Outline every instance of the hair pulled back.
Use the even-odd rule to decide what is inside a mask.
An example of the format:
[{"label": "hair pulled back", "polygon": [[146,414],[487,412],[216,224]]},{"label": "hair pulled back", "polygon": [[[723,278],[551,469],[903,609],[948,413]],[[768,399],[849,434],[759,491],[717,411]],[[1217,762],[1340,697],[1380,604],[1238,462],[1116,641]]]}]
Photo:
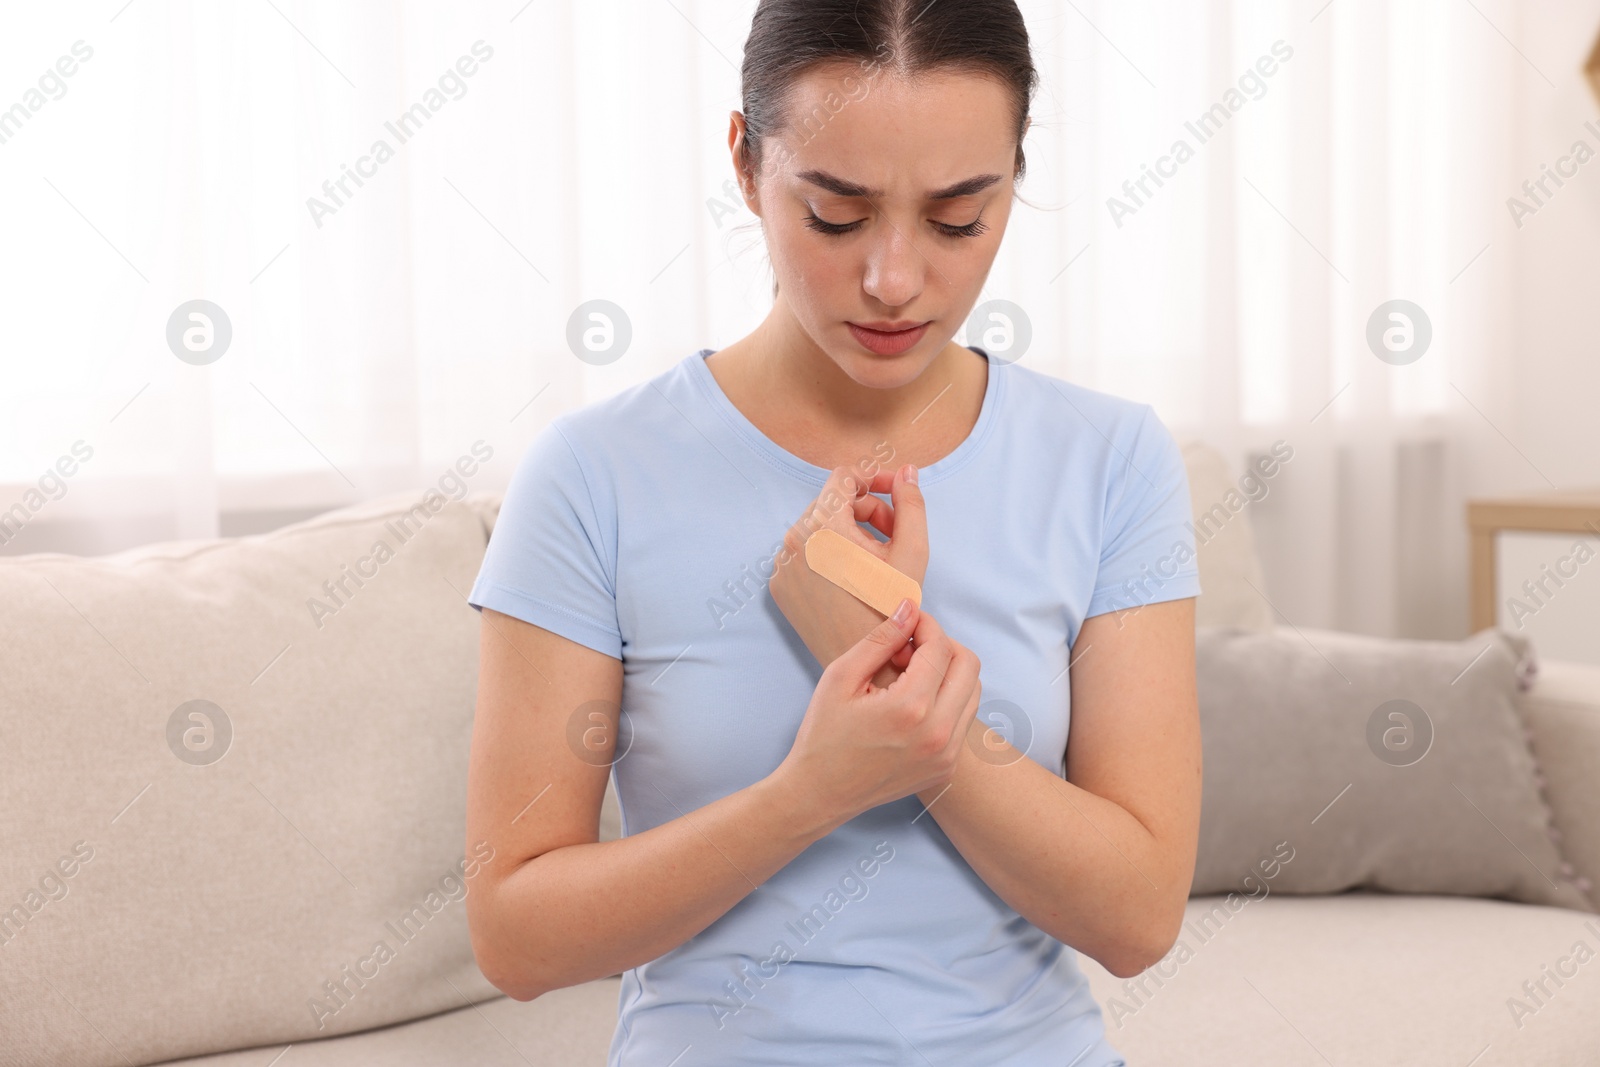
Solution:
[{"label": "hair pulled back", "polygon": [[872,81],[887,70],[905,79],[936,71],[970,72],[997,78],[1008,90],[1012,100],[1011,128],[1016,139],[1015,178],[1020,180],[1026,171],[1022,140],[1038,79],[1026,26],[1015,0],[760,0],[745,47],[742,68],[742,111],[746,122],[740,157],[749,176],[774,163],[768,156],[767,139],[796,121],[809,140],[832,115],[826,107],[798,117],[788,114],[796,83],[809,70],[827,64],[853,64],[860,70],[842,83],[851,99],[870,91]]}]

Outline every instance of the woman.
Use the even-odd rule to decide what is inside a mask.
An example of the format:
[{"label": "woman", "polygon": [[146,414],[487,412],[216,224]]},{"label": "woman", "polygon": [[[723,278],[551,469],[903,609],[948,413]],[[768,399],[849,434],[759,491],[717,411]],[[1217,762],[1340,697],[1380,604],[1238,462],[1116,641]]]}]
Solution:
[{"label": "woman", "polygon": [[[778,284],[771,313],[751,335],[552,422],[519,462],[471,598],[485,620],[469,789],[468,840],[491,840],[498,858],[468,902],[476,958],[495,985],[517,999],[622,972],[610,1065],[938,1063],[1104,1067],[1122,1063],[1075,959],[1083,951],[1120,977],[1135,976],[1174,944],[1194,867],[1201,791],[1192,599],[1199,593],[1182,456],[1150,407],[1066,383],[951,341],[974,305],[1006,229],[1036,79],[1024,24],[1012,0],[762,0],[745,50],[743,111],[732,114],[728,144],[748,207],[761,219]],[[922,605],[888,620],[805,565],[803,539],[826,525],[922,583]],[[624,837],[597,841],[602,793],[614,768]]]}]

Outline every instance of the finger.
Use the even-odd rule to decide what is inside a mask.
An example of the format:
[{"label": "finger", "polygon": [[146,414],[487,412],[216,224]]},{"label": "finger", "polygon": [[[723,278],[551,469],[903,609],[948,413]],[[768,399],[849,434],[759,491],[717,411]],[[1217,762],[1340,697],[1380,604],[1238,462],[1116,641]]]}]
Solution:
[{"label": "finger", "polygon": [[893,535],[888,550],[888,562],[904,573],[925,575],[929,556],[925,501],[919,486],[905,479],[906,467],[895,472],[891,489],[893,504]]},{"label": "finger", "polygon": [[875,493],[891,493],[894,478],[900,468],[891,468],[877,467],[869,480],[870,484],[870,490]]},{"label": "finger", "polygon": [[957,752],[958,746],[965,743],[981,702],[980,664],[978,658],[962,646],[957,645],[957,653],[954,657],[928,717],[928,728],[936,730],[949,730],[946,754]]},{"label": "finger", "polygon": [[[869,496],[864,499],[858,498],[856,516],[858,522],[869,522],[887,537],[893,537],[893,510],[892,503],[883,501],[875,496]],[[875,467],[866,487],[873,494],[892,494],[894,483],[898,470],[879,467]],[[872,500],[883,507],[881,511],[876,510]]]},{"label": "finger", "polygon": [[871,551],[880,559],[886,558],[887,551],[883,543],[859,528],[859,523],[868,523],[887,537],[893,537],[893,512],[889,503],[872,494],[873,479],[864,478],[855,467],[841,466],[833,469],[807,514],[812,518],[811,528],[803,537],[823,526],[836,530],[855,544]]},{"label": "finger", "polygon": [[[947,755],[958,755],[958,745],[966,744],[973,728],[973,722],[978,716],[978,710],[984,700],[984,682],[979,671],[974,669],[973,688],[966,696],[966,704],[955,720],[955,725],[950,728],[950,736],[949,747],[946,751]],[[972,656],[975,665],[979,657]],[[989,729],[985,724],[982,728]]]},{"label": "finger", "polygon": [[889,485],[879,486],[881,471],[868,478],[863,478],[854,468],[836,468],[832,475],[839,477],[841,487],[853,487],[856,493],[852,501],[852,522],[847,532],[844,523],[837,528],[850,534],[854,542],[875,552],[881,558],[885,558],[886,550],[882,542],[859,530],[854,524],[867,523],[888,538],[892,538],[894,533],[894,515],[891,503],[873,494],[889,492]]},{"label": "finger", "polygon": [[[906,598],[910,613],[903,627],[891,616],[884,619],[854,644],[834,659],[824,670],[825,675],[831,673],[841,679],[847,689],[852,692],[862,687],[907,644],[918,627],[922,616],[915,603]],[[930,696],[937,688],[937,677],[926,687]]]},{"label": "finger", "polygon": [[786,531],[784,540],[787,558],[803,557],[805,543],[813,533],[822,528],[833,529],[855,541],[864,536],[854,521],[854,503],[864,490],[862,479],[855,475],[852,468],[841,466],[833,469],[819,492]]},{"label": "finger", "polygon": [[931,615],[919,609],[916,626],[913,632],[914,650],[909,662],[899,678],[892,683],[888,690],[896,695],[904,695],[925,707],[930,705],[944,682],[954,650],[941,627]]},{"label": "finger", "polygon": [[854,502],[854,521],[868,523],[889,538],[894,537],[894,513],[890,503],[884,501],[879,497],[865,491]]},{"label": "finger", "polygon": [[843,533],[854,533],[861,537],[867,537],[855,527],[858,522],[865,521],[880,506],[887,509],[888,504],[871,495],[871,480],[863,478],[860,472],[851,466],[840,466],[832,469],[811,510],[820,522]]}]

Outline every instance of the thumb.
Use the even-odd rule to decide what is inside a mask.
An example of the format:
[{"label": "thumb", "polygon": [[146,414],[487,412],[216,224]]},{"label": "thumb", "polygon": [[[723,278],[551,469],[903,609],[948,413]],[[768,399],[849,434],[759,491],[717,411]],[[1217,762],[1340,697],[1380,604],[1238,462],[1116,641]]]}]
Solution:
[{"label": "thumb", "polygon": [[926,511],[924,498],[919,486],[905,478],[906,466],[896,472],[891,487],[894,518],[893,535],[889,543],[888,560],[898,571],[915,576],[925,575],[929,555]]},{"label": "thumb", "polygon": [[919,608],[908,598],[903,598],[896,614],[885,619],[833,660],[827,669],[840,675],[854,687],[866,683],[901,649],[905,647],[917,627]]}]

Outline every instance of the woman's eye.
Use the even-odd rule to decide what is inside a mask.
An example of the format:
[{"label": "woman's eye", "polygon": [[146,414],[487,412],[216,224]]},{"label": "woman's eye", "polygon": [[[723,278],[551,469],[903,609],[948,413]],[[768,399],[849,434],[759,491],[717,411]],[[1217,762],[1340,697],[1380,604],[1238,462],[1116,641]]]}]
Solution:
[{"label": "woman's eye", "polygon": [[[932,225],[943,235],[955,238],[970,238],[979,236],[988,229],[981,217],[966,225],[958,225],[932,220]],[[806,225],[815,231],[829,235],[842,235],[858,229],[862,225],[862,220],[846,223],[833,223],[820,218],[814,212],[807,215],[805,221]]]},{"label": "woman's eye", "polygon": [[966,238],[975,237],[985,232],[987,228],[980,217],[969,223],[961,226],[935,221],[933,224],[940,232],[953,237]]},{"label": "woman's eye", "polygon": [[841,224],[828,222],[820,218],[815,213],[808,213],[805,222],[809,227],[818,232],[831,235],[840,235],[853,231],[861,225],[859,221]]}]

